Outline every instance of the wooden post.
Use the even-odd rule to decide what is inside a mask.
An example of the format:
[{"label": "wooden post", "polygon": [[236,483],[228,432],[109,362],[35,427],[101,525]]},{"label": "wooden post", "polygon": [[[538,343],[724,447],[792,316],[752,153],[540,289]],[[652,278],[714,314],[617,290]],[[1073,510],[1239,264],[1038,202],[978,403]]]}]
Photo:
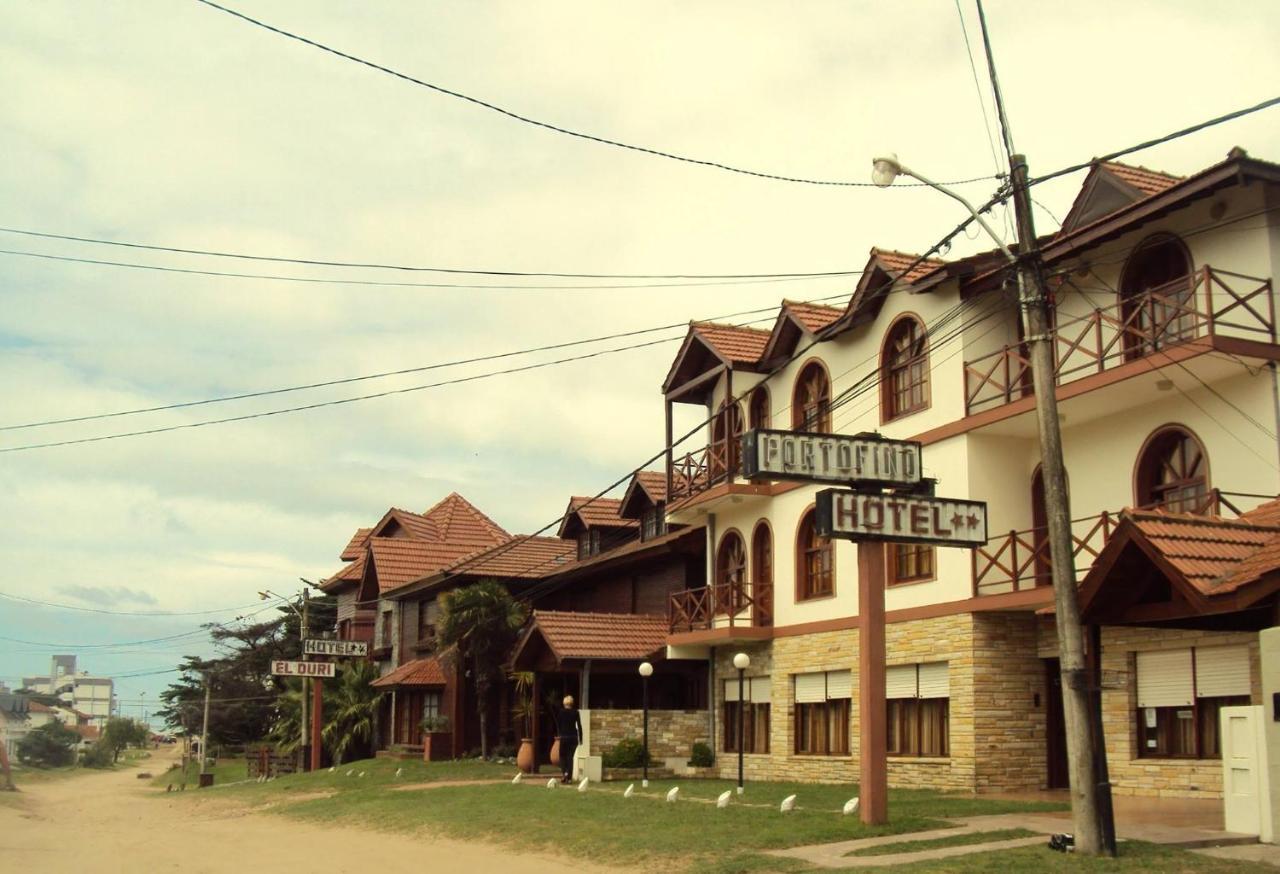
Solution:
[{"label": "wooden post", "polygon": [[878,542],[859,542],[857,546],[859,589],[859,650],[860,816],[863,824],[874,825],[887,823],[887,743],[885,613],[885,544]]},{"label": "wooden post", "polygon": [[311,683],[313,694],[312,703],[311,746],[310,761],[310,769],[315,772],[321,768],[321,734],[323,710],[322,690],[323,684],[321,678],[314,678]]},{"label": "wooden post", "polygon": [[534,753],[534,759],[531,773],[537,774],[542,760],[542,754],[540,744],[541,686],[539,673],[536,669],[533,673],[532,694],[532,703],[534,714],[532,722],[532,741]]}]

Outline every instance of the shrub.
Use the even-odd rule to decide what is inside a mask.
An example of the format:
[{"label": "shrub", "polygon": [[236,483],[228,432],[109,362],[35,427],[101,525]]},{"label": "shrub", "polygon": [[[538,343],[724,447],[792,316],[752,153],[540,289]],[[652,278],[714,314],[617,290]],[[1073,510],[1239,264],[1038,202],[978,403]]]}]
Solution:
[{"label": "shrub", "polygon": [[74,764],[76,758],[75,747],[81,740],[78,733],[59,722],[53,721],[31,731],[19,741],[16,750],[17,756],[20,762],[35,767],[56,767]]},{"label": "shrub", "polygon": [[427,734],[448,732],[450,724],[447,716],[439,715],[438,716],[424,717],[420,722],[420,728],[422,732]]},{"label": "shrub", "polygon": [[[645,764],[646,752],[641,742],[633,738],[625,738],[612,748],[603,753],[602,760],[604,767],[611,768],[639,768]],[[652,758],[650,754],[648,763],[652,764]]]},{"label": "shrub", "polygon": [[501,759],[515,758],[517,753],[516,747],[512,744],[508,743],[502,743],[496,745],[491,751],[492,757]]},{"label": "shrub", "polygon": [[110,768],[114,760],[114,751],[110,744],[100,740],[82,753],[81,764],[91,768]]},{"label": "shrub", "polygon": [[709,745],[701,742],[695,742],[692,747],[691,757],[689,761],[690,766],[703,768],[713,766],[714,762],[714,755]]}]

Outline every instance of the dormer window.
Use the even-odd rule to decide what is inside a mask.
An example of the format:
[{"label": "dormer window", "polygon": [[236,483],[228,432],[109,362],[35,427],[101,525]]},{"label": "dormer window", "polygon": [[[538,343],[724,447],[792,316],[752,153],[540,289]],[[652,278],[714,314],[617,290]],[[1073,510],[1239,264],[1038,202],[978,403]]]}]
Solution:
[{"label": "dormer window", "polygon": [[792,430],[809,432],[832,433],[831,413],[831,385],[825,367],[817,361],[811,361],[801,371],[794,388],[792,407]]},{"label": "dormer window", "polygon": [[597,529],[588,529],[580,533],[578,537],[578,559],[582,560],[598,554],[601,550],[601,532]]},{"label": "dormer window", "polygon": [[665,503],[659,501],[656,505],[643,511],[641,519],[641,539],[647,541],[662,535],[666,533],[665,514]]},{"label": "dormer window", "polygon": [[771,409],[769,392],[763,385],[755,389],[750,396],[748,419],[750,429],[767,429],[771,427]]},{"label": "dormer window", "polygon": [[919,320],[906,314],[893,323],[888,331],[882,353],[882,421],[886,422],[927,408],[929,404],[929,366],[926,330]]}]

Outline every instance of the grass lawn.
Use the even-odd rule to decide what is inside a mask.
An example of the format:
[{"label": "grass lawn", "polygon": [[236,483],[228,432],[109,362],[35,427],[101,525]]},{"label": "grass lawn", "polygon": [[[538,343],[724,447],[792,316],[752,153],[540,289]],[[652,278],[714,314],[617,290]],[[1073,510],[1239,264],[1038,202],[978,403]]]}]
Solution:
[{"label": "grass lawn", "polygon": [[[851,787],[756,782],[724,811],[705,801],[734,786],[729,780],[654,781],[630,799],[623,798],[624,783],[594,784],[583,794],[570,787],[544,788],[550,774],[529,778],[520,786],[509,785],[515,767],[469,760],[431,763],[385,760],[365,760],[318,773],[285,776],[268,783],[247,782],[201,791],[252,806],[272,804],[270,812],[312,821],[403,832],[425,830],[457,839],[493,842],[523,851],[540,850],[643,870],[677,870],[725,874],[756,871],[808,871],[804,863],[762,855],[760,850],[916,831],[946,826],[947,817],[1064,809],[1061,804],[1016,802],[948,795],[920,790],[893,790],[890,794],[890,824],[872,828],[840,813],[843,803],[857,791]],[[1256,870],[1228,862],[1155,848],[1129,847],[1125,859],[1096,868],[1075,866],[1072,870],[1121,871],[1142,870],[1240,872]],[[1048,850],[1029,848],[960,861],[970,867],[918,867],[913,870],[973,872],[1003,868],[1010,872],[1067,870],[1059,866],[1080,861]],[[797,794],[797,809],[783,816],[777,804],[789,794]],[[681,786],[681,801],[669,805],[661,799],[672,785]],[[237,760],[235,779],[244,779],[243,763]]]},{"label": "grass lawn", "polygon": [[88,768],[78,765],[50,768],[36,768],[24,766],[14,762],[11,766],[13,781],[19,790],[27,786],[84,775],[99,773],[105,770],[116,770],[141,766],[145,767],[151,755],[150,751],[130,749],[122,752],[118,763],[111,768],[103,769]]}]

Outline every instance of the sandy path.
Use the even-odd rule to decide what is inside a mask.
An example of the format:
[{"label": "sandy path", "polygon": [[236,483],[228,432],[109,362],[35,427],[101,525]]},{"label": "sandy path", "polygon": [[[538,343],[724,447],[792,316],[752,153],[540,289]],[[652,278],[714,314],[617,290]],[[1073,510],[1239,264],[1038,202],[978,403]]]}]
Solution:
[{"label": "sandy path", "polygon": [[[208,798],[169,797],[150,788],[130,770],[78,776],[25,789],[20,807],[0,806],[0,871],[29,871],[53,874],[96,872],[182,872],[241,874],[246,871],[375,871],[379,874],[420,873],[434,861],[440,870],[483,872],[519,872],[610,871],[548,856],[518,854],[489,845],[418,836],[375,833],[348,827],[326,827],[265,814],[252,814],[211,794]],[[160,773],[168,766],[166,751],[147,762],[150,771]]]}]

